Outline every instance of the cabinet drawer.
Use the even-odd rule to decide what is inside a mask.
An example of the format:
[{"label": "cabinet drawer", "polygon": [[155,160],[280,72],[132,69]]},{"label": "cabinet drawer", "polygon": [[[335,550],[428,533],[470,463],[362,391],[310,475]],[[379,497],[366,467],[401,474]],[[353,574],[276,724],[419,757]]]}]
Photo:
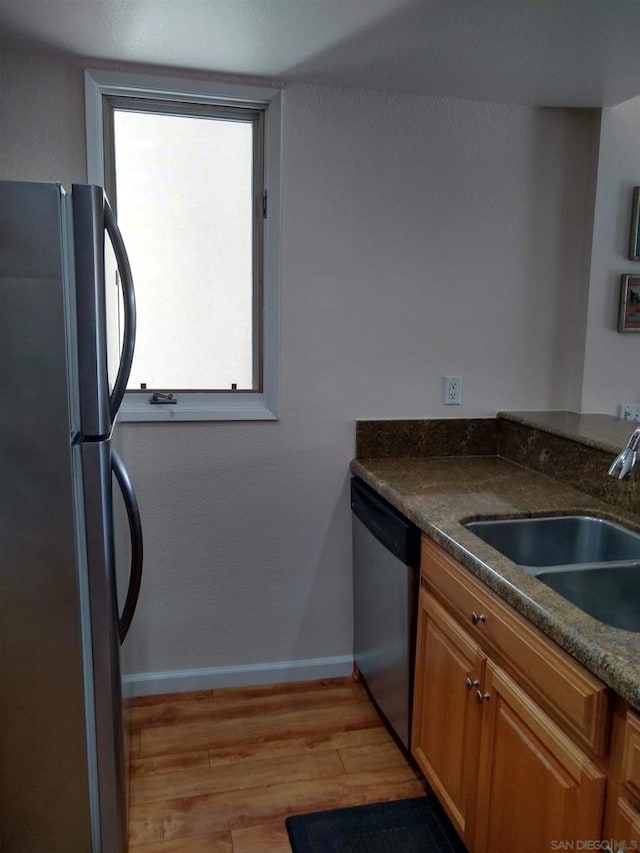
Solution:
[{"label": "cabinet drawer", "polygon": [[604,755],[607,743],[609,692],[604,685],[472,575],[429,538],[423,536],[421,566],[422,582],[446,603],[468,628],[471,636],[498,661],[511,670],[519,682],[528,689],[541,705],[580,741],[598,755]]},{"label": "cabinet drawer", "polygon": [[629,793],[636,801],[640,803],[640,717],[630,710],[627,715],[625,740],[623,756],[622,783]]}]

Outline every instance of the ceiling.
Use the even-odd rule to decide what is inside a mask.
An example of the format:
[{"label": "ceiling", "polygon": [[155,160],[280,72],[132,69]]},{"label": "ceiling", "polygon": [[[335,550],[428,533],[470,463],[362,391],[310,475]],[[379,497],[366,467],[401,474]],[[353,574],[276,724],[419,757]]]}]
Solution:
[{"label": "ceiling", "polygon": [[93,61],[122,61],[298,82],[536,105],[590,107],[609,106],[640,94],[640,0],[2,0],[0,7],[0,49],[63,53]]}]

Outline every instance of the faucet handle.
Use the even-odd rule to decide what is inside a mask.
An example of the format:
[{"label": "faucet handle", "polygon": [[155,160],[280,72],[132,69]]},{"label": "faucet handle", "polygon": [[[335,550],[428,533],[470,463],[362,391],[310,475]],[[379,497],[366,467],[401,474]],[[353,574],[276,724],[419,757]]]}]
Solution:
[{"label": "faucet handle", "polygon": [[640,426],[635,428],[630,437],[625,448],[617,456],[608,471],[609,475],[621,480],[629,479],[636,465],[637,459],[637,453],[640,446]]},{"label": "faucet handle", "polygon": [[640,426],[636,427],[629,438],[626,448],[636,452],[640,446]]},{"label": "faucet handle", "polygon": [[621,451],[609,468],[608,475],[616,478],[622,480],[628,479],[631,475],[636,463],[637,457],[636,451],[632,450],[627,447]]}]

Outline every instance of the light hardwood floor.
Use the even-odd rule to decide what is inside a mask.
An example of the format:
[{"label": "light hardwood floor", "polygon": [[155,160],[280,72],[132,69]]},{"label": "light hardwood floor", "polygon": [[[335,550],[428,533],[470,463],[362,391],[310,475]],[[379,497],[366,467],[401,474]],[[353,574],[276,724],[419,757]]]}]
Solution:
[{"label": "light hardwood floor", "polygon": [[384,728],[363,687],[349,679],[187,693],[134,699],[131,707],[130,846],[135,853],[290,853],[284,821],[287,815],[422,795],[426,788]]}]

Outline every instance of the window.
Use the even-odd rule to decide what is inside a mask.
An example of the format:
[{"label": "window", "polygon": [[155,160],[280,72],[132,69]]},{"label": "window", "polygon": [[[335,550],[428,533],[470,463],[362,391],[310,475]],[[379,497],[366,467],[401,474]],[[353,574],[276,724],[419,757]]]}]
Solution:
[{"label": "window", "polygon": [[[277,417],[278,372],[279,215],[280,93],[275,90],[133,76],[120,73],[87,71],[86,75],[88,180],[105,186],[126,242],[136,287],[138,330],[133,367],[121,415],[124,420],[162,420],[273,419]],[[122,308],[117,304],[119,284],[115,270],[107,271],[108,316],[112,318],[111,333],[117,342]],[[165,403],[169,393],[177,403]]]}]

